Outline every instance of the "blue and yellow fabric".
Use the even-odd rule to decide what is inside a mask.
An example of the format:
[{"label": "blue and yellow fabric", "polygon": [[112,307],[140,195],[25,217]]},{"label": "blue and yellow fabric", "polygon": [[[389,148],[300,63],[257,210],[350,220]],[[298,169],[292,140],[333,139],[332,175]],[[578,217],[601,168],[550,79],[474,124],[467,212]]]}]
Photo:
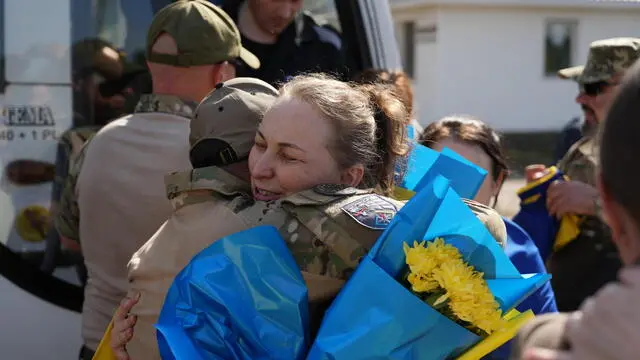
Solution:
[{"label": "blue and yellow fabric", "polygon": [[512,220],[524,229],[531,237],[538,248],[543,261],[547,260],[551,253],[559,250],[577,237],[580,231],[579,227],[584,217],[572,214],[565,215],[559,220],[550,215],[546,207],[547,195],[547,191],[552,183],[556,181],[565,181],[569,179],[564,175],[555,167],[551,167],[548,174],[518,190],[518,195],[521,201],[519,213]]},{"label": "blue and yellow fabric", "polygon": [[303,277],[285,243],[274,226],[259,226],[218,240],[194,257],[190,263],[178,274],[169,290],[156,325],[159,348],[162,359],[192,360],[207,359],[241,360],[258,359],[280,359],[303,360],[309,344],[308,293]]}]

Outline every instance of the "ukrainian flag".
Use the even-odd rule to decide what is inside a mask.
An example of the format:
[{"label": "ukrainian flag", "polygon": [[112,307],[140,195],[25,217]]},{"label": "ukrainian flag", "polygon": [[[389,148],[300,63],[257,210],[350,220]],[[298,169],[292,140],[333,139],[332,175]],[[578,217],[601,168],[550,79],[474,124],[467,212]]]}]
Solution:
[{"label": "ukrainian flag", "polygon": [[545,176],[527,185],[517,191],[521,201],[521,210],[512,220],[523,228],[531,237],[538,248],[542,258],[545,262],[552,252],[558,251],[576,238],[579,233],[579,226],[584,217],[576,215],[565,215],[559,220],[550,215],[546,207],[547,196],[547,192],[551,184],[556,181],[566,181],[570,179],[554,166],[549,169],[549,173]]}]

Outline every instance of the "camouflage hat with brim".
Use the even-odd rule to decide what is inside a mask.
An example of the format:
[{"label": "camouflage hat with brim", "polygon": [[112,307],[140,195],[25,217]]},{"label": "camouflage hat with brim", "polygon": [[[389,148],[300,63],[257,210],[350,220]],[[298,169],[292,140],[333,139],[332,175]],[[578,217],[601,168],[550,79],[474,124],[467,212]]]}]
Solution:
[{"label": "camouflage hat with brim", "polygon": [[[180,0],[166,6],[155,15],[148,32],[146,54],[147,58],[150,62],[182,67],[209,65],[217,64],[226,61],[234,61],[239,59],[255,70],[260,67],[260,62],[256,56],[244,48],[241,43],[241,35],[234,22],[221,8],[207,1],[201,0]],[[170,35],[177,44],[178,54],[153,53],[152,48],[158,37],[165,33]]]},{"label": "camouflage hat with brim", "polygon": [[618,74],[622,73],[632,66],[632,65],[640,56],[640,38],[635,38],[628,37],[624,38],[614,38],[596,41],[591,43],[586,64],[583,66],[578,66],[565,69],[558,71],[558,76],[562,78],[574,80],[582,84],[595,83],[609,80]]},{"label": "camouflage hat with brim", "polygon": [[560,70],[557,73],[558,77],[562,78],[563,79],[568,79],[572,80],[577,81],[578,77],[581,75],[584,68],[585,67],[581,65]]},{"label": "camouflage hat with brim", "polygon": [[266,82],[253,78],[237,78],[218,84],[214,90],[200,103],[190,124],[190,134],[189,139],[191,147],[190,155],[192,164],[195,168],[214,165],[219,166],[227,165],[238,161],[247,158],[254,143],[255,134],[265,113],[275,101],[278,95],[278,91]]}]

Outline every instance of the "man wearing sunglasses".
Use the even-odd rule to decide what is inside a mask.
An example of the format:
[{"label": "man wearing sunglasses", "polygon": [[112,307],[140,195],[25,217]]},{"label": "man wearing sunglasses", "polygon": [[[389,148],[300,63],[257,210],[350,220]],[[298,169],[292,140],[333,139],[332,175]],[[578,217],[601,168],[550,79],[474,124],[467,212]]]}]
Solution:
[{"label": "man wearing sunglasses", "polygon": [[[550,215],[560,218],[567,214],[575,214],[580,216],[579,233],[571,242],[549,256],[547,263],[549,272],[553,274],[552,282],[559,311],[571,311],[577,309],[583,300],[592,294],[604,284],[614,279],[620,267],[620,260],[610,238],[609,230],[600,217],[600,200],[595,185],[595,170],[598,157],[597,135],[599,124],[603,122],[617,93],[620,80],[626,71],[640,56],[640,38],[611,38],[591,43],[586,64],[561,70],[557,73],[561,78],[574,80],[578,85],[579,91],[576,101],[582,107],[585,117],[593,121],[595,127],[575,143],[558,163],[558,167],[571,181],[552,183],[547,193],[547,209]],[[545,167],[541,165],[532,165],[527,168],[527,179],[534,179],[544,173]]]},{"label": "man wearing sunglasses", "polygon": [[[621,264],[620,257],[612,240],[610,230],[604,222],[600,213],[600,198],[596,186],[596,165],[599,159],[599,144],[596,129],[574,144],[558,164],[559,169],[571,180],[551,184],[547,194],[547,209],[551,215],[559,217],[566,214],[580,214],[579,234],[574,240],[550,255],[547,263],[559,310],[565,312],[576,311],[582,302],[606,284],[616,280]],[[597,128],[604,121],[619,90],[619,83],[626,72],[640,56],[640,38],[614,38],[592,42],[590,47],[586,65],[561,70],[559,74],[562,78],[574,80],[579,84],[579,93],[576,100],[582,107],[586,115],[593,116]],[[520,334],[511,358],[519,360],[523,350],[529,347],[559,349],[567,346],[562,335],[565,317],[550,316],[536,319],[526,326]],[[545,169],[528,169],[538,172]]]},{"label": "man wearing sunglasses", "polygon": [[560,76],[577,82],[579,86],[579,93],[575,100],[583,109],[586,116],[592,116],[597,128],[574,144],[558,164],[559,169],[571,180],[550,185],[547,195],[547,207],[551,215],[559,217],[569,213],[583,216],[577,238],[550,256],[548,262],[548,270],[553,276],[552,281],[559,310],[564,311],[576,310],[585,298],[589,296],[606,283],[615,279],[621,264],[616,250],[611,241],[609,230],[600,217],[599,205],[600,201],[595,182],[595,170],[599,155],[596,139],[598,126],[604,120],[617,93],[620,81],[625,72],[640,56],[640,38],[613,38],[593,42],[590,47],[586,65],[564,69],[559,72]]}]

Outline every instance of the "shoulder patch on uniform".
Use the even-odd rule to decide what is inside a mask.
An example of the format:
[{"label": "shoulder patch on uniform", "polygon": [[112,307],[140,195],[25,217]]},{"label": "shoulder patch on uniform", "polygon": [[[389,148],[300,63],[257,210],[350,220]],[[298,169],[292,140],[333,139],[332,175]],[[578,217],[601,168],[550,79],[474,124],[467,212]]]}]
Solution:
[{"label": "shoulder patch on uniform", "polygon": [[342,41],[339,35],[330,29],[326,27],[318,25],[316,25],[313,27],[318,37],[322,42],[331,44],[338,50],[340,50],[342,46]]},{"label": "shoulder patch on uniform", "polygon": [[356,200],[348,203],[342,206],[341,210],[345,212],[357,222],[365,227],[377,230],[383,230],[388,226],[398,210],[396,206],[391,202],[377,195],[371,194],[373,195],[367,195]]},{"label": "shoulder patch on uniform", "polygon": [[358,190],[352,187],[346,185],[336,184],[322,184],[314,187],[313,190],[315,192],[322,195],[333,196],[347,196],[357,194]]}]

